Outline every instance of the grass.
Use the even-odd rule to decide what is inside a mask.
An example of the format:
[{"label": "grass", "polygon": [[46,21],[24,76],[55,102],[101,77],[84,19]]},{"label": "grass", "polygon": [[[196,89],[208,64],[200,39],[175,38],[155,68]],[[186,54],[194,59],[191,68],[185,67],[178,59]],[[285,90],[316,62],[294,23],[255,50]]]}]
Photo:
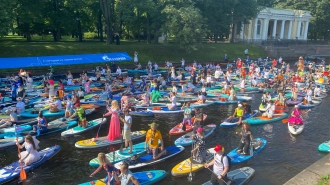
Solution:
[{"label": "grass", "polygon": [[[220,43],[216,44],[208,43],[201,44],[197,51],[195,51],[188,53],[183,49],[179,48],[179,46],[174,43],[160,44],[149,44],[143,41],[140,42],[134,41],[121,40],[121,45],[107,45],[96,40],[87,40],[83,42],[75,42],[75,39],[65,36],[63,37],[62,42],[52,42],[52,36],[32,36],[32,42],[26,42],[24,37],[16,36],[8,36],[6,37],[0,38],[0,57],[15,57],[38,56],[48,56],[57,55],[78,54],[100,53],[113,52],[126,52],[133,58],[134,51],[139,52],[139,62],[145,64],[150,60],[153,62],[159,62],[160,66],[163,66],[164,61],[167,60],[175,62],[179,62],[183,57],[187,62],[191,62],[194,60],[203,62],[212,61],[223,61],[224,54],[228,55],[229,59],[233,59],[239,57],[244,57],[244,50],[249,49],[250,58],[256,58],[266,56],[264,49],[258,46],[252,45],[235,43],[235,44]],[[132,64],[132,62],[128,62],[120,64],[125,65]]]},{"label": "grass", "polygon": [[318,185],[330,185],[330,175],[325,175],[327,176],[323,176],[319,181],[317,184]]}]

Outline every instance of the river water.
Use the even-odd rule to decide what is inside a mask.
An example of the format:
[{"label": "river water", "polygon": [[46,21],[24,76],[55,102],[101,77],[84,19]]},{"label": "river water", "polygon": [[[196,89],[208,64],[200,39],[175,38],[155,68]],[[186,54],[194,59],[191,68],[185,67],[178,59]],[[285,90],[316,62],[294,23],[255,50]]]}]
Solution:
[{"label": "river water", "polygon": [[[329,139],[329,113],[327,112],[329,103],[329,98],[325,98],[322,103],[314,108],[309,113],[309,118],[305,120],[306,125],[303,133],[297,137],[292,136],[288,133],[287,126],[280,121],[265,125],[255,126],[251,126],[254,137],[261,137],[267,139],[267,144],[264,150],[247,162],[239,165],[233,165],[232,169],[249,166],[256,170],[256,174],[249,184],[258,185],[277,185],[282,184],[325,155],[319,152],[317,148],[319,144]],[[64,138],[58,133],[39,137],[41,149],[54,145],[60,145],[62,148],[60,152],[50,160],[27,174],[27,185],[73,185],[93,180],[89,176],[95,169],[88,164],[91,159],[97,157],[98,152],[109,152],[115,149],[119,149],[120,145],[87,150],[75,148],[74,143],[79,140],[95,137],[98,128],[87,132],[82,135],[78,135],[70,138]],[[209,116],[204,124],[217,124],[217,128],[214,134],[206,139],[207,148],[213,147],[218,143],[224,146],[227,152],[237,147],[240,138],[234,134],[236,128],[226,129],[220,128],[219,125],[224,119],[233,113],[236,105],[212,105],[202,110]],[[188,182],[186,177],[176,178],[171,175],[171,170],[176,164],[190,156],[191,147],[189,146],[181,153],[176,156],[156,165],[152,165],[145,168],[139,169],[140,171],[157,169],[166,170],[168,173],[165,179],[157,183],[157,185],[173,185],[190,184],[199,185],[210,179],[211,174],[206,168],[196,173],[192,182]],[[168,132],[171,128],[182,120],[183,115],[179,114],[167,114],[153,117],[133,117],[133,123],[132,130],[148,129],[148,124],[154,121],[160,125],[159,128],[162,134],[166,146],[173,145],[174,141],[177,137],[168,136]],[[17,160],[17,146],[0,149],[0,166],[5,166]],[[259,108],[261,93],[251,95],[255,98],[250,103],[254,109]],[[99,118],[105,112],[102,108],[93,114],[88,116],[88,120]],[[109,126],[109,121],[102,126],[99,136],[103,136],[107,135]],[[103,170],[95,176],[102,179],[105,175],[105,173]],[[8,183],[13,185],[18,183],[17,179]],[[132,141],[136,143],[144,140]]]}]

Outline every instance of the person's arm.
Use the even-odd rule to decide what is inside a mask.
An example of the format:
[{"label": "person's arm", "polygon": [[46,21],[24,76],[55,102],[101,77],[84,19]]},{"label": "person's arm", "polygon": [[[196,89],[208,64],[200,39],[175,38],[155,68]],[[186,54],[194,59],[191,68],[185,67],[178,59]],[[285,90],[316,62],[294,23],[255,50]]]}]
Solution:
[{"label": "person's arm", "polygon": [[102,169],[102,165],[101,165],[89,176],[92,177]]},{"label": "person's arm", "polygon": [[210,166],[214,165],[214,161],[216,160],[211,161],[213,162],[207,163],[206,163],[204,167],[207,168]]},{"label": "person's arm", "polygon": [[[115,171],[112,171],[112,174],[116,182],[119,182],[120,180],[120,179]],[[110,179],[110,178],[109,177],[109,179]]]},{"label": "person's arm", "polygon": [[236,108],[233,115],[234,118],[236,114]]},{"label": "person's arm", "polygon": [[137,179],[133,176],[131,176],[130,181],[135,185],[140,185],[140,184]]}]

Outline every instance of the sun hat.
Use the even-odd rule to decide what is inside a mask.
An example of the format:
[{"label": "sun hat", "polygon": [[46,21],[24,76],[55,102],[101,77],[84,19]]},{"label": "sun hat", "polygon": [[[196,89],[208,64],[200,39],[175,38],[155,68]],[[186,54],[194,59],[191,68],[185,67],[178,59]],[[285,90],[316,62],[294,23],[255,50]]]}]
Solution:
[{"label": "sun hat", "polygon": [[53,99],[58,99],[60,97],[55,96],[52,96]]},{"label": "sun hat", "polygon": [[242,104],[238,104],[238,107],[242,107]]},{"label": "sun hat", "polygon": [[299,106],[297,105],[295,105],[294,108],[299,108]]},{"label": "sun hat", "polygon": [[222,152],[222,146],[219,144],[217,144],[214,149],[215,152],[217,152],[221,150]]},{"label": "sun hat", "polygon": [[198,133],[199,133],[203,132],[203,128],[199,127],[196,131]]},{"label": "sun hat", "polygon": [[158,127],[158,123],[157,125],[154,121],[153,123],[147,125],[151,126],[149,127],[152,128],[157,128]]}]

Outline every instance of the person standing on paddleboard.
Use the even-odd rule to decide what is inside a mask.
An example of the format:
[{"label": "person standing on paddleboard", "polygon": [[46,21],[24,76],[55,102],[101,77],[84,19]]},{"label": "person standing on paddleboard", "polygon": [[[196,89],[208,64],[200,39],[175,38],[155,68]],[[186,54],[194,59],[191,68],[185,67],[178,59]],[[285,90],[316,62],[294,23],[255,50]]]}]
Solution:
[{"label": "person standing on paddleboard", "polygon": [[[154,123],[151,123],[150,125],[149,123],[150,129],[147,131],[145,143],[145,148],[148,152],[153,154],[153,159],[159,159],[162,155],[166,155],[166,151],[164,147],[164,143],[162,137],[162,136],[159,130],[157,130],[158,124]],[[159,142],[161,143],[161,147],[159,149]],[[147,149],[147,145],[149,146],[148,151]]]},{"label": "person standing on paddleboard", "polygon": [[202,163],[206,162],[206,154],[205,141],[203,128],[200,127],[196,130],[197,134],[193,136],[194,141],[195,139],[196,145],[195,143],[195,148],[193,148],[191,152],[192,152],[192,158],[196,161],[202,164]]},{"label": "person standing on paddleboard", "polygon": [[203,115],[202,110],[201,112],[199,108],[195,108],[195,114],[194,118],[193,127],[194,133],[196,133],[197,129],[203,126],[201,124],[203,120]]},{"label": "person standing on paddleboard", "polygon": [[185,130],[185,128],[184,130],[186,122],[188,122],[189,125],[191,125],[191,114],[192,110],[190,106],[190,102],[187,102],[186,104],[185,102],[181,108],[183,111],[184,109],[184,116],[182,124],[182,130],[186,131]]},{"label": "person standing on paddleboard", "polygon": [[237,132],[234,134],[238,135],[238,134],[242,136],[242,137],[239,143],[238,150],[236,152],[243,155],[249,155],[249,150],[251,146],[250,145],[250,141],[254,139],[253,138],[250,128],[250,125],[248,123],[244,122],[243,121],[242,130],[241,132]]},{"label": "person standing on paddleboard", "polygon": [[89,176],[92,177],[97,173],[103,168],[107,173],[107,176],[103,179],[104,184],[109,185],[114,185],[114,178],[112,178],[112,175],[116,174],[118,171],[113,165],[106,157],[105,153],[99,153],[97,158],[99,162],[99,167]]},{"label": "person standing on paddleboard", "polygon": [[119,117],[119,113],[120,109],[117,101],[115,100],[114,99],[111,103],[111,108],[107,108],[108,111],[110,111],[102,116],[107,116],[111,115],[110,125],[109,130],[109,134],[108,132],[107,138],[108,140],[113,141],[121,138],[120,124]]},{"label": "person standing on paddleboard", "polygon": [[113,171],[112,173],[114,178],[116,182],[121,182],[121,185],[140,185],[139,181],[135,178],[134,177],[132,173],[128,168],[129,164],[124,161],[120,164],[120,169],[121,173],[118,177],[117,174]]},{"label": "person standing on paddleboard", "polygon": [[213,165],[213,171],[210,182],[214,185],[226,185],[228,181],[229,181],[227,177],[227,173],[229,170],[229,161],[227,156],[223,155],[223,149],[221,145],[219,144],[218,143],[214,149],[215,153],[216,152],[214,155],[214,160],[211,162],[204,165],[205,168],[208,168]]},{"label": "person standing on paddleboard", "polygon": [[132,145],[131,134],[132,118],[129,114],[129,110],[127,109],[125,110],[124,111],[124,118],[120,117],[120,119],[124,125],[122,137],[123,137],[123,140],[125,140],[125,150],[129,145],[130,149],[128,153],[129,154],[133,153],[132,152]]}]

